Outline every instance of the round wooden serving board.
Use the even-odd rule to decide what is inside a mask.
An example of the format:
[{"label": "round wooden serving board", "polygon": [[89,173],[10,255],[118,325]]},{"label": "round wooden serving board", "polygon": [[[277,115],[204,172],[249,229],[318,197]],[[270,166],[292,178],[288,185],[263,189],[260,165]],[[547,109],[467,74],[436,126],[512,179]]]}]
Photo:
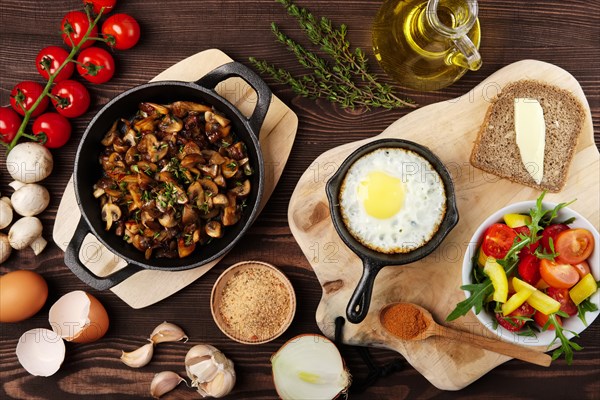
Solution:
[{"label": "round wooden serving board", "polygon": [[[274,95],[259,136],[259,140],[265,163],[265,188],[261,206],[261,210],[270,197],[282,173],[292,148],[297,131],[298,121],[296,114]],[[199,267],[182,271],[168,271],[146,270],[139,272],[110,289],[116,295],[133,308],[142,308],[153,304],[179,291],[209,271],[220,259]],[[233,60],[219,49],[210,49],[188,57],[159,74],[151,81],[175,80],[192,82],[197,80],[213,69]],[[53,234],[54,241],[64,251],[72,237],[81,215],[76,201],[72,177],[63,195],[57,214]],[[98,276],[107,276],[126,266],[126,262],[106,249],[92,234],[88,234],[81,248],[80,258],[91,271]],[[246,116],[250,116],[256,102],[255,91],[241,78],[230,78],[216,86],[216,91],[234,105]]]},{"label": "round wooden serving board", "polygon": [[[400,352],[414,368],[438,388],[446,390],[459,390],[510,358],[464,344],[434,337],[421,342],[401,341],[385,333],[379,322],[379,311],[387,304],[394,302],[412,302],[429,309],[437,322],[445,324],[446,317],[465,296],[461,290],[461,268],[464,252],[473,233],[488,215],[504,206],[518,201],[536,199],[541,192],[485,173],[471,166],[469,162],[470,153],[490,102],[507,83],[523,79],[535,79],[570,90],[586,108],[586,120],[565,188],[561,193],[547,195],[546,200],[558,202],[578,199],[571,207],[586,217],[598,228],[600,216],[600,156],[593,140],[593,127],[588,103],[580,86],[573,76],[557,66],[534,60],[523,60],[502,68],[462,97],[424,107],[412,112],[394,123],[376,137],[340,146],[319,156],[300,179],[290,201],[288,217],[291,230],[313,268],[323,289],[323,295],[316,313],[316,320],[325,335],[333,338],[335,317],[345,316],[346,305],[362,273],[362,264],[358,257],[347,248],[338,236],[332,224],[324,187],[328,179],[350,153],[365,143],[384,138],[408,139],[429,147],[445,164],[453,177],[460,218],[459,223],[435,252],[418,262],[403,266],[388,266],[381,271],[376,280],[369,316],[357,326],[346,322],[343,333],[344,342],[348,344],[389,348]],[[487,330],[472,312],[448,325],[469,332],[486,335]],[[525,339],[530,345],[535,345],[535,339]]]}]

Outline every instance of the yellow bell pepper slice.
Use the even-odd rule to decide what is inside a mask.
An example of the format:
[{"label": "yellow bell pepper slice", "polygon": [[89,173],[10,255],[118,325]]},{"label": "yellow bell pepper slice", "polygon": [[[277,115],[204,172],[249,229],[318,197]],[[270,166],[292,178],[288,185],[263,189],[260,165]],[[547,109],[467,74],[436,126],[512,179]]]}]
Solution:
[{"label": "yellow bell pepper slice", "polygon": [[503,218],[507,226],[511,228],[515,228],[523,226],[525,226],[531,223],[531,217],[527,215],[519,214],[507,214],[503,216]]},{"label": "yellow bell pepper slice", "polygon": [[479,267],[484,268],[487,258],[493,258],[486,255],[485,254],[483,251],[482,247],[480,247],[478,252],[478,256],[477,263]]},{"label": "yellow bell pepper slice", "polygon": [[522,288],[524,289],[515,293],[508,299],[506,303],[502,304],[502,311],[504,316],[508,315],[514,311],[527,301],[528,299],[534,291],[529,288]]},{"label": "yellow bell pepper slice", "polygon": [[489,277],[491,281],[494,288],[494,292],[492,298],[493,300],[501,303],[505,303],[507,299],[508,295],[508,282],[506,274],[504,269],[501,265],[497,263],[495,259],[491,257],[488,257],[485,264],[483,272]]},{"label": "yellow bell pepper slice", "polygon": [[538,290],[531,285],[515,277],[514,276],[512,281],[514,289],[518,292],[524,290],[533,290],[527,301],[533,308],[542,313],[548,315],[557,312],[560,308],[560,303],[556,300],[552,298],[544,293]]},{"label": "yellow bell pepper slice", "polygon": [[578,305],[583,301],[596,292],[598,288],[597,284],[594,278],[591,273],[587,273],[569,292],[569,295],[575,304]]}]

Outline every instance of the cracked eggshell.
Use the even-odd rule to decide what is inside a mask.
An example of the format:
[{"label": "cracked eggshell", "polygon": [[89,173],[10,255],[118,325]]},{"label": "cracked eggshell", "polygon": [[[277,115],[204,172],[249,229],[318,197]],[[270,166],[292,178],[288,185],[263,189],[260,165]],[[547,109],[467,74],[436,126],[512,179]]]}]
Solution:
[{"label": "cracked eggshell", "polygon": [[57,372],[65,358],[65,345],[63,340],[54,332],[50,330],[41,328],[37,328],[25,332],[19,339],[16,349],[16,354],[19,362],[27,372],[32,375],[45,377],[50,376]]},{"label": "cracked eggshell", "polygon": [[49,322],[52,327],[53,331],[65,340],[77,343],[89,343],[97,340],[104,336],[108,329],[109,325],[109,320],[108,315],[104,307],[94,296],[82,291],[74,291],[64,295],[54,303],[49,312]]}]

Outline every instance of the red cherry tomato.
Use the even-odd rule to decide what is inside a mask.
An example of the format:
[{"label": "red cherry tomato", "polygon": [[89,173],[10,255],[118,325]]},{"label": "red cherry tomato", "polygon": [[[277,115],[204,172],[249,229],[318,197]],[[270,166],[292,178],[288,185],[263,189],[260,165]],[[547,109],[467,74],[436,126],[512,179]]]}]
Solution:
[{"label": "red cherry tomato", "polygon": [[0,139],[2,142],[9,143],[13,140],[17,133],[22,121],[20,117],[14,110],[9,107],[0,107]]},{"label": "red cherry tomato", "polygon": [[[548,322],[549,316],[538,311],[533,316],[534,320],[540,328],[543,328],[546,324]],[[562,319],[560,316],[556,315],[555,317],[559,325],[562,326]],[[547,329],[550,330],[555,330],[555,326],[553,324],[549,324]]]},{"label": "red cherry tomato", "polygon": [[511,228],[504,224],[496,223],[489,227],[485,234],[482,246],[485,255],[493,257],[497,259],[501,259],[505,257],[517,236],[516,232]]},{"label": "red cherry tomato", "polygon": [[594,246],[594,239],[592,234],[589,230],[581,228],[577,228],[575,229],[569,229],[558,234],[554,243],[556,252],[559,254],[555,259],[559,262],[571,264],[577,264],[586,260],[592,253]]},{"label": "red cherry tomato", "polygon": [[578,312],[578,308],[570,298],[568,289],[563,289],[552,287],[547,288],[547,295],[556,300],[560,303],[560,311],[564,312],[570,316],[575,316]]},{"label": "red cherry tomato", "polygon": [[58,113],[68,118],[75,118],[80,116],[86,112],[90,104],[90,96],[88,91],[84,85],[74,80],[67,80],[58,83],[52,90],[51,93],[53,95],[52,102]]},{"label": "red cherry tomato", "polygon": [[134,46],[140,38],[140,27],[137,21],[132,17],[126,14],[121,13],[119,14],[115,14],[110,17],[103,23],[101,31],[103,35],[108,41],[109,45],[118,50],[125,50]]},{"label": "red cherry tomato", "polygon": [[519,307],[507,316],[503,316],[500,312],[495,314],[496,319],[501,326],[508,330],[513,332],[518,331],[524,326],[528,318],[530,318],[534,315],[535,311],[526,301]]},{"label": "red cherry tomato", "polygon": [[57,148],[61,147],[67,143],[71,134],[71,126],[68,120],[60,114],[51,112],[40,115],[35,121],[32,128],[33,133],[37,136],[43,134],[46,136],[45,146],[49,148]]},{"label": "red cherry tomato", "polygon": [[[28,111],[41,95],[44,89],[40,84],[32,81],[23,81],[14,86],[10,94],[10,101],[11,105],[16,112],[23,116],[25,115],[24,109]],[[48,97],[44,97],[36,109],[31,115],[34,117],[39,115],[44,112],[47,107],[49,102]]]},{"label": "red cherry tomato", "polygon": [[518,265],[518,272],[522,279],[526,282],[534,286],[538,283],[541,278],[540,271],[540,261],[535,255],[529,254],[522,257]]},{"label": "red cherry tomato", "polygon": [[[90,26],[90,22],[87,15],[83,12],[79,11],[71,11],[64,16],[61,22],[61,30],[64,43],[68,46],[72,47],[80,44],[80,43]],[[97,26],[94,26],[88,38],[97,37],[98,35],[98,31]],[[81,48],[86,48],[92,46],[94,40],[86,40],[81,46]]]},{"label": "red cherry tomato", "polygon": [[98,47],[92,47],[84,50],[80,53],[77,59],[78,63],[77,70],[82,77],[91,82],[97,84],[105,83],[111,79],[114,74],[115,68],[114,60],[111,54],[107,51]]},{"label": "red cherry tomato", "polygon": [[580,278],[582,278],[586,275],[592,272],[589,265],[587,261],[583,261],[580,263],[575,264],[572,266],[576,269],[580,276]]},{"label": "red cherry tomato", "polygon": [[[67,58],[69,54],[65,49],[57,46],[48,46],[41,50],[36,57],[36,66],[38,71],[45,79],[49,79],[49,75],[54,74],[59,67]],[[59,74],[54,78],[54,82],[59,82],[70,78],[74,71],[75,67],[73,63],[70,62],[65,65]]]},{"label": "red cherry tomato", "polygon": [[543,280],[550,286],[556,288],[563,288],[567,289],[572,287],[579,281],[580,277],[576,269],[572,265],[559,263],[546,259],[542,259],[540,262],[540,273]]},{"label": "red cherry tomato", "polygon": [[559,233],[569,229],[568,225],[562,224],[552,224],[545,228],[542,232],[542,236],[541,240],[543,248],[547,252],[551,252],[550,244],[549,243],[551,237],[554,247],[556,244],[556,239]]},{"label": "red cherry tomato", "polygon": [[[522,259],[528,255],[534,254],[535,250],[539,247],[540,243],[539,239],[538,241],[527,246],[522,249],[519,253],[519,258]],[[530,229],[526,226],[520,226],[522,227],[517,227],[512,229],[518,234],[521,234],[527,236],[531,235],[530,234]]]},{"label": "red cherry tomato", "polygon": [[91,4],[93,8],[93,11],[96,15],[100,13],[100,11],[104,6],[103,15],[104,15],[108,14],[114,7],[116,4],[116,0],[84,0],[83,3],[86,4]]}]

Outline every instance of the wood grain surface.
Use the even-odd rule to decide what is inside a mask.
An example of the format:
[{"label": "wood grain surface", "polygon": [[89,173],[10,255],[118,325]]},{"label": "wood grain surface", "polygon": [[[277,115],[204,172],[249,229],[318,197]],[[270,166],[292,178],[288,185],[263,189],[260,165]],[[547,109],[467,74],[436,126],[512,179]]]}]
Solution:
[{"label": "wood grain surface", "polygon": [[[105,339],[89,345],[68,344],[66,361],[60,371],[50,378],[31,377],[19,366],[14,351],[18,337],[29,328],[48,327],[47,316],[50,305],[68,291],[87,288],[63,265],[63,252],[53,243],[37,258],[29,251],[18,252],[0,267],[1,274],[17,269],[35,269],[47,279],[51,291],[46,306],[34,317],[22,323],[0,325],[0,398],[39,399],[136,399],[147,395],[152,374],[168,369],[184,374],[183,359],[190,345],[205,341],[219,347],[235,362],[239,381],[230,399],[276,399],[270,374],[269,356],[295,334],[320,331],[314,319],[322,289],[302,252],[289,231],[286,209],[292,192],[301,175],[321,153],[337,146],[376,135],[410,110],[341,110],[324,101],[299,98],[287,87],[266,78],[274,93],[293,109],[300,119],[299,132],[283,177],[259,219],[234,251],[201,279],[170,298],[143,310],[133,310],[111,293],[89,290],[105,305],[111,318],[111,327]],[[54,151],[55,171],[44,183],[52,195],[50,206],[42,215],[45,235],[50,236],[61,195],[71,174],[78,141],[87,123],[101,106],[124,89],[145,82],[169,66],[197,52],[218,47],[233,58],[248,65],[248,56],[269,60],[296,73],[303,72],[291,55],[275,42],[269,31],[269,23],[274,20],[292,37],[304,40],[299,28],[273,0],[218,0],[186,1],[122,0],[117,11],[133,14],[140,22],[144,34],[139,44],[128,52],[116,52],[117,74],[107,85],[89,86],[94,100],[90,111],[73,122],[74,137],[61,151]],[[423,106],[463,95],[502,66],[527,58],[546,61],[566,69],[579,81],[590,103],[596,144],[600,143],[600,5],[599,1],[517,0],[484,0],[480,2],[483,68],[444,90],[428,94],[405,92]],[[353,399],[413,399],[417,398],[504,399],[599,399],[600,395],[600,324],[596,321],[578,342],[586,349],[577,353],[572,367],[558,359],[548,370],[511,359],[459,392],[440,391],[407,364],[404,369],[380,380],[363,394],[352,395]],[[247,259],[265,260],[281,268],[295,287],[298,303],[296,316],[289,330],[275,342],[249,347],[229,340],[214,324],[209,309],[210,290],[217,277],[228,265]],[[80,0],[1,0],[0,5],[0,105],[8,105],[10,89],[21,80],[41,80],[35,69],[34,58],[42,47],[62,44],[58,34],[60,20],[67,11],[80,8]],[[381,1],[303,0],[297,3],[310,8],[315,14],[329,16],[335,22],[348,24],[350,40],[370,54],[370,25]],[[165,319],[182,325],[192,342],[160,344],[150,365],[138,370],[130,369],[119,362],[120,350],[131,350],[142,344],[154,327]],[[368,372],[354,348],[343,348],[343,354],[357,382]],[[4,153],[0,150],[0,192],[10,193]],[[394,360],[399,354],[388,350],[372,350],[378,364]],[[194,391],[181,387],[165,398],[199,398]],[[373,61],[372,70],[382,72]]]}]

